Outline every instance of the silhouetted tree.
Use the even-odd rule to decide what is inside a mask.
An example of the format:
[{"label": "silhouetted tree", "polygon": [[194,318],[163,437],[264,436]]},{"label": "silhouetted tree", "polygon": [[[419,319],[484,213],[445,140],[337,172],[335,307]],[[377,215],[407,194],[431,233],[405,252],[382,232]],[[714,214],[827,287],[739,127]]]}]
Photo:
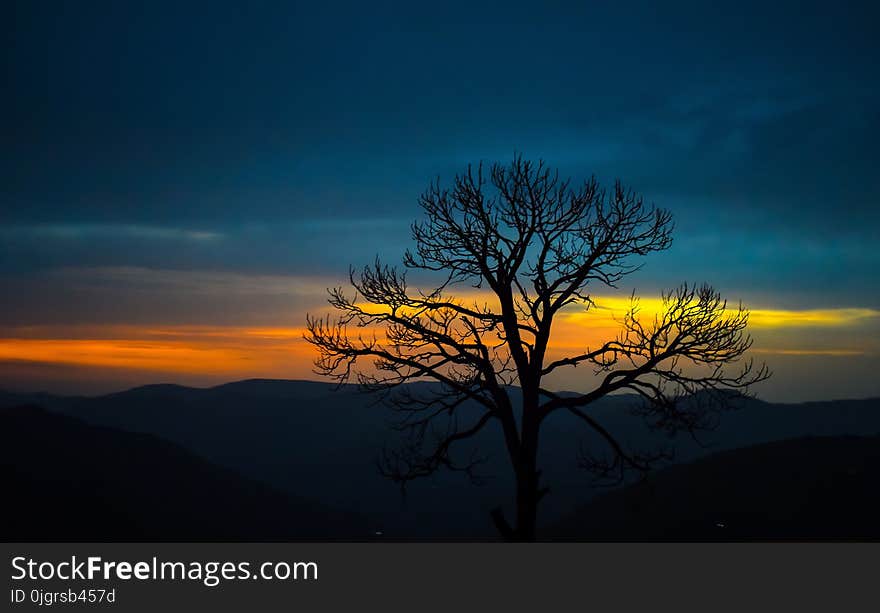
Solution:
[{"label": "silhouetted tree", "polygon": [[[482,165],[456,177],[450,190],[442,188],[438,179],[419,199],[426,218],[411,227],[415,250],[406,252],[403,267],[442,274],[442,283],[429,291],[411,290],[405,272],[379,263],[351,272],[352,296],[340,288],[330,290],[329,302],[339,313],[337,317],[308,318],[306,339],[318,348],[317,371],[341,383],[355,380],[367,390],[381,392],[405,415],[398,426],[409,435],[401,449],[385,453],[381,465],[385,474],[402,483],[431,474],[440,467],[464,471],[475,478],[480,457],[453,458],[454,447],[492,423],[500,424],[516,480],[516,518],[512,527],[499,508],[491,514],[499,531],[509,540],[534,540],[538,503],[545,494],[536,462],[542,421],[557,411],[567,411],[600,435],[609,444],[611,459],[587,457],[588,466],[604,475],[621,474],[628,468],[644,470],[666,454],[630,452],[590,414],[590,404],[613,392],[633,391],[644,401],[638,409],[653,427],[672,433],[713,427],[716,412],[735,393],[770,375],[766,368],[741,359],[752,343],[745,331],[749,313],[741,306],[731,310],[712,287],[684,285],[662,295],[662,313],[642,318],[635,297],[616,338],[554,361],[547,358],[554,319],[564,308],[595,306],[590,293],[595,286],[613,287],[640,266],[632,260],[670,247],[672,226],[670,212],[644,204],[643,199],[617,183],[609,193],[601,190],[594,178],[575,188],[545,166],[516,157],[510,165],[494,164],[486,177]],[[589,364],[598,376],[590,393],[563,396],[544,387],[543,378],[557,370]],[[451,288],[462,283],[490,291],[490,299],[467,301],[452,295]],[[427,389],[400,385],[425,378],[440,383]],[[373,363],[371,368],[357,368],[363,358]],[[732,373],[726,367],[739,361]]]}]

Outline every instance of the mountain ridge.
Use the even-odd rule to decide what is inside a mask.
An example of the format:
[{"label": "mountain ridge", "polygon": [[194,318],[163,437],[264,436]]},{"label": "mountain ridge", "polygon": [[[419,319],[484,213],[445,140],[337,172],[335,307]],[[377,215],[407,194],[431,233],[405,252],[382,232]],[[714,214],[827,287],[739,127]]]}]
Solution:
[{"label": "mountain ridge", "polygon": [[[230,381],[214,385],[204,386],[196,386],[165,382],[145,384],[106,393],[85,395],[81,394],[66,394],[41,391],[16,391],[0,387],[0,396],[66,398],[93,399],[142,391],[161,390],[165,389],[170,390],[193,392],[232,389],[246,389],[257,385],[268,386],[291,384],[295,385],[320,386],[328,390],[343,389],[357,390],[357,383],[347,383],[339,384],[331,382],[307,379],[293,379],[261,378],[257,377]],[[776,405],[807,405],[811,404],[856,401],[880,401],[880,396],[869,396],[867,397],[844,397],[794,402],[765,400],[759,397],[751,397],[753,401]],[[617,398],[640,398],[637,394],[624,393],[610,395]],[[584,393],[566,389],[553,392],[562,395],[575,395]],[[425,380],[411,383],[407,385],[432,385],[437,383]],[[518,386],[507,386],[513,390],[519,390]]]},{"label": "mountain ridge", "polygon": [[[411,484],[404,499],[397,486],[379,475],[374,463],[382,448],[398,445],[399,435],[388,427],[398,415],[350,385],[337,389],[333,383],[299,380],[260,379],[239,381],[206,388],[161,385],[141,387],[99,397],[44,397],[48,409],[81,418],[87,422],[134,432],[146,432],[174,442],[200,456],[287,493],[323,502],[335,508],[356,510],[380,518],[380,530],[389,536],[480,538],[495,534],[488,515],[494,507],[512,505],[513,480],[501,433],[491,428],[460,448],[464,456],[473,448],[490,457],[481,472],[487,483],[476,488],[458,474],[441,473],[431,479]],[[836,434],[874,435],[880,432],[880,399],[871,399],[789,404],[777,404],[743,398],[740,408],[723,414],[719,428],[701,437],[707,449],[684,436],[672,440],[652,432],[626,409],[632,397],[616,396],[593,404],[594,415],[630,449],[648,450],[667,445],[675,447],[677,464],[712,452],[805,435]],[[552,490],[542,503],[540,518],[549,525],[604,490],[594,489],[592,476],[577,467],[579,445],[603,453],[605,443],[568,414],[552,414],[544,423],[539,460],[543,470],[542,480]],[[23,397],[3,398],[0,393],[0,406]]]}]

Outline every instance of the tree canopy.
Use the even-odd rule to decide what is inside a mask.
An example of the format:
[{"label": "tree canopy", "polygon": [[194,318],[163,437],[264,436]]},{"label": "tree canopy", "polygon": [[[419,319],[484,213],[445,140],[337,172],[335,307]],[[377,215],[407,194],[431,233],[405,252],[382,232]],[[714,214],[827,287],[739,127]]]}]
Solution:
[{"label": "tree canopy", "polygon": [[[500,423],[517,482],[517,522],[512,528],[499,511],[494,519],[506,538],[534,539],[537,505],[547,489],[540,487],[536,458],[541,422],[556,411],[566,411],[602,436],[611,451],[610,459],[589,454],[589,466],[607,476],[631,468],[645,470],[665,453],[628,450],[590,414],[590,404],[614,392],[631,392],[642,400],[636,408],[653,427],[671,433],[711,428],[732,394],[746,393],[749,386],[770,376],[767,368],[744,357],[753,342],[747,333],[748,312],[741,304],[731,307],[712,286],[684,284],[662,294],[660,312],[644,314],[634,293],[616,336],[569,354],[550,357],[554,320],[562,311],[596,309],[595,290],[618,287],[650,254],[670,247],[674,222],[669,211],[646,204],[642,197],[616,183],[611,190],[602,189],[594,177],[576,186],[543,164],[516,157],[511,164],[470,167],[446,188],[437,179],[419,199],[425,217],[411,226],[414,248],[405,254],[402,269],[380,263],[349,271],[352,290],[330,289],[329,302],[337,315],[308,318],[306,339],[317,347],[316,371],[341,383],[353,380],[368,390],[382,393],[403,414],[399,427],[408,434],[401,448],[385,453],[381,468],[392,478],[404,483],[444,467],[476,476],[479,455],[455,456],[456,443],[473,436],[492,423]],[[544,379],[557,370],[590,366],[583,383],[590,391],[563,395],[548,387]],[[438,282],[426,290],[411,287],[406,278],[409,270],[429,272]],[[417,391],[404,383],[431,379],[437,384]],[[520,395],[511,394],[512,385],[520,388]]]}]

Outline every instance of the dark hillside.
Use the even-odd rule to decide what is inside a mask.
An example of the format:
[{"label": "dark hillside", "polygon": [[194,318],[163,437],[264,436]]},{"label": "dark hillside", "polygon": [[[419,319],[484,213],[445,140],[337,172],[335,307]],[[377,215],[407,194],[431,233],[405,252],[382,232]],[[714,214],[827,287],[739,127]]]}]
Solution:
[{"label": "dark hillside", "polygon": [[78,419],[53,413],[31,406],[0,410],[0,468],[4,493],[0,516],[0,538],[9,541],[133,541],[367,539],[371,533],[367,521],[353,514],[336,512],[318,504],[294,498],[197,457],[180,446],[149,435],[89,425]]},{"label": "dark hillside", "polygon": [[617,541],[810,540],[878,540],[880,534],[880,437],[810,437],[770,443],[714,454],[691,463],[671,467],[660,471],[643,482],[600,496],[554,526],[547,536],[559,540]]}]

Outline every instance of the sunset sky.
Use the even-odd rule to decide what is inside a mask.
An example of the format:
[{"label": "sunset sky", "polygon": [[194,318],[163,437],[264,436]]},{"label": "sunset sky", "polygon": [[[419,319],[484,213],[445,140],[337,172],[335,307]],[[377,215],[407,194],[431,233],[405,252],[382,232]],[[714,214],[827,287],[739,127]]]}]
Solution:
[{"label": "sunset sky", "polygon": [[[767,361],[776,375],[756,390],[764,398],[787,401],[880,395],[880,256],[876,245],[880,220],[880,105],[878,11],[867,3],[729,3],[521,3],[209,3],[60,3],[20,2],[4,18],[3,148],[0,152],[0,389],[95,394],[158,381],[205,385],[250,377],[311,378],[312,349],[301,338],[306,312],[325,312],[324,288],[345,283],[349,264],[368,264],[377,254],[395,263],[410,244],[408,225],[419,216],[417,197],[433,178],[447,182],[470,162],[542,157],[565,176],[623,182],[676,216],[671,250],[652,256],[618,293],[597,288],[598,312],[564,314],[557,350],[613,334],[614,316],[634,288],[650,305],[662,289],[687,281],[713,283],[727,298],[753,308],[754,358]],[[560,388],[583,389],[591,382],[575,369],[552,383]]]}]

